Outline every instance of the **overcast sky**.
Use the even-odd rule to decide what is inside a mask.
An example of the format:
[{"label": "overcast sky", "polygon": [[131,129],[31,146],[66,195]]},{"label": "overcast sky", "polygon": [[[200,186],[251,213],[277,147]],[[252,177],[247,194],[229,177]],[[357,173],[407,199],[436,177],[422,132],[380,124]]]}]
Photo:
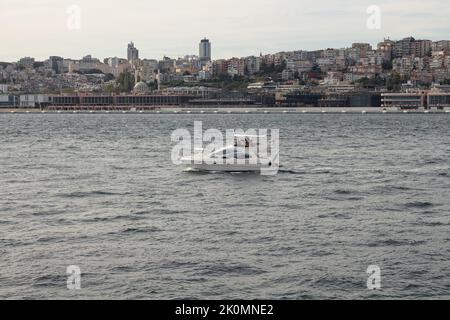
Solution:
[{"label": "overcast sky", "polygon": [[[450,0],[241,0],[32,0],[0,0],[0,20],[1,32],[0,61],[16,61],[19,57],[29,56],[44,59],[53,54],[69,58],[79,58],[87,54],[100,58],[113,56],[126,57],[126,45],[132,39],[140,51],[141,58],[161,58],[164,54],[174,57],[188,54],[198,54],[198,44],[201,38],[208,37],[212,43],[213,59],[301,49],[321,49],[329,47],[345,47],[354,42],[368,42],[375,44],[387,36],[395,39],[410,36],[435,40],[450,39]],[[381,30],[368,29],[366,23],[369,16],[366,11],[370,5],[378,5],[381,9]],[[69,16],[66,12],[71,5],[77,5],[81,10],[81,29],[69,30],[68,25]]]}]

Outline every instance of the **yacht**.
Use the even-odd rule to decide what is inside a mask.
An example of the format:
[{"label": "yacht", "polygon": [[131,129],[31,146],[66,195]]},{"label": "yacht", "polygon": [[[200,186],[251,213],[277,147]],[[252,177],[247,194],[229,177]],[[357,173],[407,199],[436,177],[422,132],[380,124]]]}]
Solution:
[{"label": "yacht", "polygon": [[257,152],[259,144],[256,141],[263,136],[235,136],[235,144],[217,150],[211,153],[205,153],[205,149],[197,149],[198,152],[191,157],[185,157],[181,159],[182,164],[186,166],[188,170],[216,172],[261,172],[264,170],[277,170],[278,166],[277,162],[279,154],[277,153],[272,156],[262,155]]}]

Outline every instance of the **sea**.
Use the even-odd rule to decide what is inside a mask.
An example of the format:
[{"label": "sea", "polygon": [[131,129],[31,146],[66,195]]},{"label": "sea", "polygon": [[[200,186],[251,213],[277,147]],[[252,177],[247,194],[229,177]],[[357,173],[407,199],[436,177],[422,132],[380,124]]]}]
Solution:
[{"label": "sea", "polygon": [[[450,114],[231,114],[198,115],[174,114],[48,114],[0,114],[0,299],[289,299],[450,299]],[[205,173],[188,171],[172,162],[172,131],[182,128],[193,130],[194,121],[203,121],[203,129],[280,129],[280,172],[274,176],[244,173]],[[374,283],[372,269],[378,272]]]}]

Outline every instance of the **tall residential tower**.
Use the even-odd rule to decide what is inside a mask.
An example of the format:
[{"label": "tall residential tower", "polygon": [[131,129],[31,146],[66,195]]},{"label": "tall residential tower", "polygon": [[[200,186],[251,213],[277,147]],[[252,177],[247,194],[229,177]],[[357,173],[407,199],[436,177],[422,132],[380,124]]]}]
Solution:
[{"label": "tall residential tower", "polygon": [[139,50],[135,47],[133,42],[132,41],[129,45],[128,43],[127,54],[127,60],[131,62],[131,61],[135,61],[139,59]]},{"label": "tall residential tower", "polygon": [[205,38],[206,39],[201,40],[199,47],[199,57],[201,61],[207,62],[211,61],[211,44],[209,40]]}]

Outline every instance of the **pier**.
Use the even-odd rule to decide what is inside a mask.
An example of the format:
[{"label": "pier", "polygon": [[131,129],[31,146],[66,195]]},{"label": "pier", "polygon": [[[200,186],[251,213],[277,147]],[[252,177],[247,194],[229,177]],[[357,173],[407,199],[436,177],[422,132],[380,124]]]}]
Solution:
[{"label": "pier", "polygon": [[163,106],[120,106],[116,105],[110,106],[81,106],[75,105],[71,106],[65,105],[63,106],[49,106],[45,108],[0,108],[0,113],[20,113],[35,114],[39,113],[58,114],[82,113],[87,114],[122,114],[126,113],[131,114],[199,114],[259,114],[263,115],[286,114],[380,114],[450,114],[450,108],[434,109],[413,109],[405,110],[397,108],[336,108],[330,107],[326,108],[312,107],[300,107],[294,108],[272,107],[238,106],[221,107],[219,108],[213,106],[207,107],[199,107],[179,106],[175,107]]}]

